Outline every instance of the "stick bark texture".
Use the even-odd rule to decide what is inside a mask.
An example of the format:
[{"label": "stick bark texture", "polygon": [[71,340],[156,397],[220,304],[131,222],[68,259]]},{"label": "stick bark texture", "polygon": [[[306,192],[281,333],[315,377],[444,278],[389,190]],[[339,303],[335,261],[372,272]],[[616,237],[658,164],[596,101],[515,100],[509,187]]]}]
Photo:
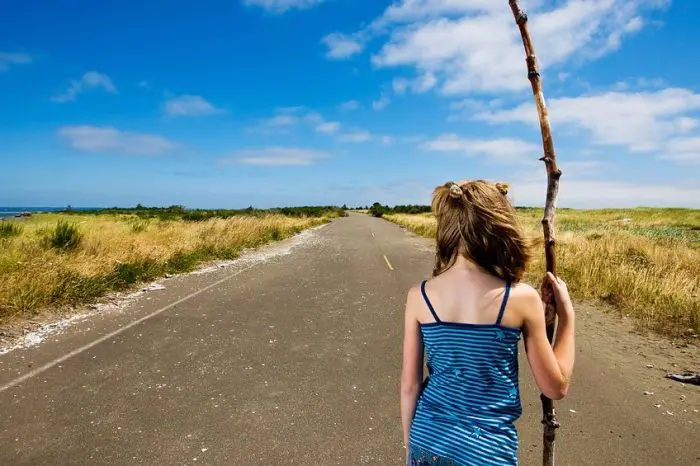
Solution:
[{"label": "stick bark texture", "polygon": [[[528,17],[520,7],[518,0],[509,0],[509,4],[521,35],[525,51],[528,75],[536,105],[540,123],[544,153],[541,159],[545,164],[547,175],[547,189],[544,213],[542,221],[547,271],[556,274],[554,222],[559,183],[562,172],[558,167],[549,118],[542,87],[535,50],[527,24]],[[552,400],[541,393],[541,398],[543,417],[543,466],[554,466],[555,458],[555,444],[556,430],[559,426]],[[545,302],[545,309],[547,333],[550,344],[553,340],[556,321],[556,310],[553,302]]]}]

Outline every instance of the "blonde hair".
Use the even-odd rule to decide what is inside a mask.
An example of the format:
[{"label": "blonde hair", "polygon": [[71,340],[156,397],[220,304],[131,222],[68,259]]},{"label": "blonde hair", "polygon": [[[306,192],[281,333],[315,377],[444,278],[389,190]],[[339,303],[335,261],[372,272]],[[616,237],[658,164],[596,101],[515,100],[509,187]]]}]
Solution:
[{"label": "blonde hair", "polygon": [[488,273],[510,282],[517,282],[521,280],[530,257],[528,241],[525,237],[520,226],[514,209],[507,197],[508,185],[500,183],[493,184],[483,180],[475,180],[458,184],[450,182],[436,188],[433,195],[432,210],[437,219],[435,276],[440,275],[453,266],[459,254],[474,262]]}]

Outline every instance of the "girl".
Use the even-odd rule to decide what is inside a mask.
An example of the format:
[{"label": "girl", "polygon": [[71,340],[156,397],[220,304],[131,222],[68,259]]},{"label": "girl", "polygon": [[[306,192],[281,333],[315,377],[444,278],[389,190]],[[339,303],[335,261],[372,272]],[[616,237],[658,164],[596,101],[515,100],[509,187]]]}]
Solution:
[{"label": "girl", "polygon": [[[521,414],[518,374],[518,343],[522,333],[527,357],[537,385],[546,396],[557,401],[567,394],[574,363],[574,311],[565,283],[550,273],[542,283],[544,299],[554,299],[559,319],[554,348],[548,344],[542,301],[536,290],[520,282],[529,258],[527,243],[517,221],[515,210],[507,199],[507,186],[479,181],[448,183],[435,189],[432,207],[437,220],[437,245],[434,278],[411,289],[407,296],[401,389],[401,406],[405,446],[408,465],[518,465],[518,438],[514,422]],[[423,350],[427,355],[428,379],[423,380]]]}]

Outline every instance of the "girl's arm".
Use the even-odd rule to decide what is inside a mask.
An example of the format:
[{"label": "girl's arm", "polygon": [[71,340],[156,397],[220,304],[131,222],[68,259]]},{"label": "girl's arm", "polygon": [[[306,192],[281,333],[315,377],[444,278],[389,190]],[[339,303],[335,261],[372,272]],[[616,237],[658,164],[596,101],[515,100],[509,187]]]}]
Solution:
[{"label": "girl's arm", "polygon": [[541,300],[536,291],[532,290],[528,296],[524,297],[527,301],[524,313],[524,341],[528,359],[536,382],[542,393],[551,399],[556,400],[563,398],[568,392],[574,364],[575,354],[574,320],[574,311],[565,282],[549,273],[547,279],[554,293],[558,318],[558,322],[554,346],[550,347],[546,334],[545,319]]},{"label": "girl's arm", "polygon": [[410,430],[423,380],[423,345],[417,313],[420,302],[420,291],[418,287],[413,287],[408,294],[406,305],[405,316],[403,350],[403,362],[401,378],[401,411],[403,430],[404,446],[407,448]]}]

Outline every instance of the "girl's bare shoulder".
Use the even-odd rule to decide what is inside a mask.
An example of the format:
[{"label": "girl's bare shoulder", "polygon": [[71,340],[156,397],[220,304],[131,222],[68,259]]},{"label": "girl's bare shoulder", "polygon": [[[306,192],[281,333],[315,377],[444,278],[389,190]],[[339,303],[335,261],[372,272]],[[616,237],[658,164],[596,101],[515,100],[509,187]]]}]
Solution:
[{"label": "girl's bare shoulder", "polygon": [[516,298],[531,298],[534,296],[539,298],[539,294],[537,290],[529,284],[521,282],[513,285],[511,289],[511,297]]},{"label": "girl's bare shoulder", "polygon": [[541,300],[539,292],[529,284],[523,283],[518,283],[512,287],[509,302],[511,306],[519,310],[523,314],[541,308]]},{"label": "girl's bare shoulder", "polygon": [[410,287],[406,295],[406,312],[415,316],[420,315],[420,310],[423,304],[423,300],[421,288],[422,288],[422,283],[416,283]]}]

